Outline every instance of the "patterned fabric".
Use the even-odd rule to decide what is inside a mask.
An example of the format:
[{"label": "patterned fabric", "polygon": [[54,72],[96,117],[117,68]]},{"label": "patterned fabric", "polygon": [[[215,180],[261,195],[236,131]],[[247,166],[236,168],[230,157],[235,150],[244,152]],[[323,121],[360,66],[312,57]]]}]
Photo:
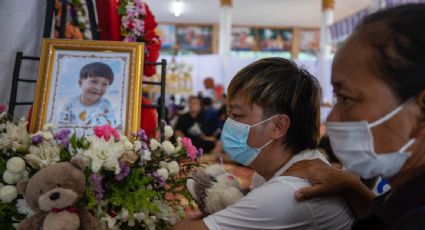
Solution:
[{"label": "patterned fabric", "polygon": [[68,100],[65,104],[60,114],[59,124],[64,125],[69,125],[67,124],[85,126],[105,125],[107,124],[115,128],[119,125],[119,123],[116,118],[115,113],[109,100],[103,98],[99,99],[96,103],[90,106],[87,106],[81,103],[80,99],[80,95],[79,95]]}]

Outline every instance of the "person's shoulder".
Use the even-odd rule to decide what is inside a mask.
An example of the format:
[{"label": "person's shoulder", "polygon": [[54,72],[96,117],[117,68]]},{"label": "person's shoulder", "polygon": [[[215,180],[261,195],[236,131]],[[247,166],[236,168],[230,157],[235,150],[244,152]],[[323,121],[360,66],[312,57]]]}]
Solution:
[{"label": "person's shoulder", "polygon": [[80,95],[76,95],[76,96],[71,97],[65,102],[65,106],[70,106],[74,105],[79,104],[80,100],[79,102],[80,98]]}]

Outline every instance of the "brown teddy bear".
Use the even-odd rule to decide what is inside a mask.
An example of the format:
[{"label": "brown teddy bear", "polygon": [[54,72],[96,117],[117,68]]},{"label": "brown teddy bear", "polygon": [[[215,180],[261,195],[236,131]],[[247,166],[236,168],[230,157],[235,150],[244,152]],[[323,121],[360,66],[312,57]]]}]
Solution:
[{"label": "brown teddy bear", "polygon": [[24,195],[27,203],[35,213],[32,217],[24,221],[18,226],[18,230],[36,229],[49,230],[67,230],[88,229],[92,230],[101,229],[99,221],[84,207],[77,206],[84,195],[85,191],[85,174],[84,176],[85,164],[81,159],[73,159],[69,162],[61,162],[42,169],[32,176],[29,181],[20,181],[17,186],[19,192]]}]

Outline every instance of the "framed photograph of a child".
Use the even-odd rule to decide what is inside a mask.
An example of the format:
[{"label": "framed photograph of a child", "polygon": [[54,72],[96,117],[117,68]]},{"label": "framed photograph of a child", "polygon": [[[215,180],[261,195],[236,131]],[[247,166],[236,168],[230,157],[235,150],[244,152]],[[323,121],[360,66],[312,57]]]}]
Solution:
[{"label": "framed photograph of a child", "polygon": [[69,128],[74,129],[79,133],[91,134],[93,126],[109,125],[128,136],[138,130],[140,117],[141,81],[143,61],[143,43],[136,43],[101,41],[84,41],[60,39],[44,39],[34,102],[30,130],[34,133],[48,123],[52,123],[58,128]]}]

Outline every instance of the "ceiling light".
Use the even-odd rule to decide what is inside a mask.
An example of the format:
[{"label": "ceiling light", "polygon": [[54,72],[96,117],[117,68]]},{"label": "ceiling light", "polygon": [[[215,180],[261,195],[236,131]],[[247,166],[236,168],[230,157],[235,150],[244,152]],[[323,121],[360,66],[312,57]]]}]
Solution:
[{"label": "ceiling light", "polygon": [[175,0],[172,5],[172,11],[176,17],[179,17],[181,14],[183,10],[183,2],[180,0]]}]

